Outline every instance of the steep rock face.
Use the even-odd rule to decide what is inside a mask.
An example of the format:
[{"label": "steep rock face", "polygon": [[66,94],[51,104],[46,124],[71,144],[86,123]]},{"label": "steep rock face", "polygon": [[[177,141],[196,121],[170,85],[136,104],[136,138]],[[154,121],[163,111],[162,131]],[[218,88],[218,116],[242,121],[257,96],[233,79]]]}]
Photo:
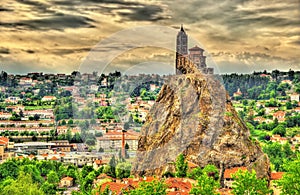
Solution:
[{"label": "steep rock face", "polygon": [[139,140],[136,160],[133,166],[132,173],[136,175],[161,175],[165,172],[174,170],[174,162],[179,154],[183,153],[187,160],[197,164],[202,167],[208,164],[213,164],[220,168],[221,167],[227,168],[239,166],[244,166],[256,170],[258,177],[269,177],[269,161],[266,155],[262,151],[257,142],[250,139],[250,133],[243,121],[239,118],[230,101],[229,97],[220,81],[213,75],[208,76],[192,72],[192,74],[180,75],[175,76],[165,83],[161,90],[156,102],[148,115],[145,123],[142,129],[142,134]]}]

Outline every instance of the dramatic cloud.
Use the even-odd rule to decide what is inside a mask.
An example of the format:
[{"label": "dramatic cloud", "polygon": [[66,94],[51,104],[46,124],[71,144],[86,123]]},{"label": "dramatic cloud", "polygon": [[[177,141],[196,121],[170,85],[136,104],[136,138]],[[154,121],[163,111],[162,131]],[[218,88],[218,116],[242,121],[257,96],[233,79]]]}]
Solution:
[{"label": "dramatic cloud", "polygon": [[[159,25],[177,28],[182,22],[190,38],[200,41],[208,56],[213,58],[221,72],[250,72],[263,69],[271,70],[277,68],[284,70],[291,68],[300,69],[299,51],[300,45],[300,17],[299,12],[300,4],[298,0],[283,1],[275,0],[271,3],[267,0],[226,0],[222,1],[216,0],[207,1],[201,0],[140,0],[136,1],[130,0],[1,0],[0,15],[0,60],[1,68],[10,72],[44,71],[49,72],[70,72],[74,69],[78,69],[88,55],[90,50],[100,41],[122,30],[143,25]],[[174,62],[172,51],[167,52],[152,48],[129,51],[112,62],[121,67],[133,66],[137,64],[145,66],[151,66],[156,63],[169,64]],[[110,47],[122,47],[126,49],[126,41],[123,40],[122,45]],[[196,44],[191,41],[190,47]],[[140,70],[145,70],[145,68],[136,68]]]}]

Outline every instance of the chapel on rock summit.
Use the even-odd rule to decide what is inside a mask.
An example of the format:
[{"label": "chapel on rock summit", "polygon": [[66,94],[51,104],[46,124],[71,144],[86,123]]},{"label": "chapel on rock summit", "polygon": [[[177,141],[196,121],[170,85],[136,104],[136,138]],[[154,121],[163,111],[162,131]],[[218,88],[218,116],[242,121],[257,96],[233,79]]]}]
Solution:
[{"label": "chapel on rock summit", "polygon": [[197,46],[191,47],[193,48],[188,49],[188,36],[184,29],[182,25],[181,24],[181,28],[177,35],[176,46],[176,74],[186,74],[186,68],[184,67],[190,66],[192,65],[197,67],[202,73],[207,74],[212,74],[214,73],[214,69],[206,66],[206,57],[204,54],[204,50],[196,45]]}]

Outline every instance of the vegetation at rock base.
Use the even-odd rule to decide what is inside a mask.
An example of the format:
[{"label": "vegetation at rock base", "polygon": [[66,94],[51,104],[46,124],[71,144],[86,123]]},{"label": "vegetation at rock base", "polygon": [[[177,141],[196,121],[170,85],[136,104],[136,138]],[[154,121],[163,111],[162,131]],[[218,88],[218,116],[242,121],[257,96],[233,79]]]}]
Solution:
[{"label": "vegetation at rock base", "polygon": [[181,177],[181,178],[186,176],[188,168],[188,163],[186,162],[183,154],[181,154],[177,157],[176,162],[176,171],[175,176],[177,177]]},{"label": "vegetation at rock base", "polygon": [[295,161],[287,163],[284,166],[287,171],[283,176],[283,178],[277,182],[278,186],[281,188],[282,192],[282,194],[289,195],[300,194],[300,156],[299,154],[297,158]]},{"label": "vegetation at rock base", "polygon": [[209,195],[220,194],[217,192],[217,188],[218,190],[220,186],[218,181],[216,181],[213,177],[206,174],[203,174],[199,176],[197,180],[197,184],[191,189],[190,194],[197,195],[202,195],[206,194]]},{"label": "vegetation at rock base", "polygon": [[264,179],[258,179],[254,170],[251,172],[239,170],[237,173],[233,174],[233,177],[234,181],[232,185],[233,193],[235,195],[246,195],[244,194],[253,195],[267,195],[271,193],[273,191],[269,189],[268,190],[267,181]]},{"label": "vegetation at rock base", "polygon": [[138,184],[140,185],[136,188],[127,192],[125,190],[124,194],[127,195],[161,195],[165,195],[167,194],[166,189],[167,191],[167,185],[163,182],[165,181],[154,180],[150,182],[142,182]]}]

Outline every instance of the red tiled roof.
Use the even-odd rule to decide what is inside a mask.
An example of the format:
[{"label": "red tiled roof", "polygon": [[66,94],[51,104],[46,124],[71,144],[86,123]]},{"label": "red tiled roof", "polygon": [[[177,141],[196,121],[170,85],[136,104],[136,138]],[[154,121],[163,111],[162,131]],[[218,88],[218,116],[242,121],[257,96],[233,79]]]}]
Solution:
[{"label": "red tiled roof", "polygon": [[10,141],[9,140],[7,137],[0,137],[0,144],[6,144]]},{"label": "red tiled roof", "polygon": [[189,195],[189,192],[173,191],[172,192],[168,192],[167,195]]},{"label": "red tiled roof", "polygon": [[105,179],[106,178],[113,179],[113,178],[104,173],[100,174],[98,177],[97,175],[97,179]]},{"label": "red tiled roof", "polygon": [[189,51],[191,51],[196,50],[196,51],[200,50],[204,51],[204,50],[196,45],[195,46],[189,49]]},{"label": "red tiled roof", "polygon": [[128,184],[135,187],[138,187],[139,183],[142,182],[153,182],[151,181],[158,179],[154,177],[145,177],[143,178],[124,178],[123,180],[128,182],[125,184]]},{"label": "red tiled roof", "polygon": [[113,192],[117,194],[119,194],[122,190],[123,189],[128,185],[122,183],[108,182],[107,182],[101,185],[101,189],[99,190],[103,191],[106,187],[107,186],[109,186],[109,189]]},{"label": "red tiled roof", "polygon": [[99,165],[103,164],[102,160],[95,160],[94,162],[98,165]]},{"label": "red tiled roof", "polygon": [[177,191],[185,192],[189,192],[191,190],[192,186],[192,184],[191,183],[187,181],[188,182],[184,182],[182,178],[168,178],[165,182],[168,186],[168,188],[173,189],[173,188],[177,189]]},{"label": "red tiled roof", "polygon": [[73,178],[68,176],[61,179],[63,181],[73,181]]},{"label": "red tiled roof", "polygon": [[49,160],[58,160],[58,158],[54,156]]},{"label": "red tiled roof", "polygon": [[54,96],[45,96],[42,98],[57,98]]},{"label": "red tiled roof", "polygon": [[285,172],[272,172],[271,175],[271,180],[278,180],[282,178],[284,173]]},{"label": "red tiled roof", "polygon": [[286,113],[283,111],[278,111],[273,114],[274,117],[285,116]]},{"label": "red tiled roof", "polygon": [[224,179],[227,179],[225,178],[230,179],[232,178],[232,174],[236,173],[239,169],[240,170],[244,171],[248,169],[245,167],[233,167],[235,168],[226,169],[224,173]]}]

